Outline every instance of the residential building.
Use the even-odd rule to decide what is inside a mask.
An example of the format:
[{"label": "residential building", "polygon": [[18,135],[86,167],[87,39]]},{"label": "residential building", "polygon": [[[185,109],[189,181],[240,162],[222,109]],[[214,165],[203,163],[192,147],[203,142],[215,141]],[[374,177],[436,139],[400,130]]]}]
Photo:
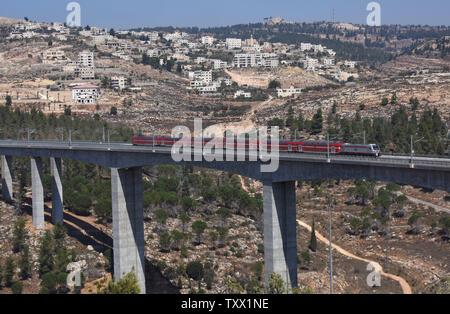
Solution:
[{"label": "residential building", "polygon": [[65,55],[64,51],[57,49],[49,49],[43,53],[42,60],[44,64],[60,63],[63,62],[67,61],[67,57]]},{"label": "residential building", "polygon": [[239,97],[247,98],[251,98],[251,92],[246,92],[242,90],[237,90],[234,95],[234,99],[241,98]]},{"label": "residential building", "polygon": [[274,53],[259,53],[257,54],[236,54],[233,59],[233,63],[234,67],[240,68],[255,67],[259,66],[266,67],[277,67],[279,64],[278,56]]},{"label": "residential building", "polygon": [[126,88],[127,80],[125,77],[121,76],[113,76],[115,77],[111,77],[111,87],[116,89],[120,89],[121,90]]},{"label": "residential building", "polygon": [[202,45],[213,45],[213,44],[215,40],[215,38],[211,36],[203,36],[202,35],[201,40]]},{"label": "residential building", "polygon": [[84,67],[94,67],[94,56],[93,52],[87,51],[82,51],[84,52],[80,52],[78,58],[78,65]]},{"label": "residential building", "polygon": [[292,85],[290,88],[286,89],[277,89],[277,96],[280,97],[288,97],[292,96],[296,94],[299,94],[303,91],[299,88],[294,88]]},{"label": "residential building", "polygon": [[306,59],[304,61],[304,67],[307,71],[311,72],[315,72],[316,68],[318,67],[319,63],[318,59],[306,57]]},{"label": "residential building", "polygon": [[227,38],[226,41],[226,45],[229,50],[236,49],[241,49],[242,47],[242,41],[241,39],[233,38]]},{"label": "residential building", "polygon": [[80,67],[78,64],[74,71],[74,76],[83,80],[91,80],[95,79],[95,72],[94,68],[90,67]]},{"label": "residential building", "polygon": [[228,63],[224,61],[220,60],[216,60],[218,59],[214,60],[214,68],[215,70],[220,69],[226,69],[228,65]]},{"label": "residential building", "polygon": [[72,90],[72,99],[75,104],[96,104],[99,98],[100,94],[100,89],[98,86],[94,85],[81,85],[79,86],[75,86]]}]

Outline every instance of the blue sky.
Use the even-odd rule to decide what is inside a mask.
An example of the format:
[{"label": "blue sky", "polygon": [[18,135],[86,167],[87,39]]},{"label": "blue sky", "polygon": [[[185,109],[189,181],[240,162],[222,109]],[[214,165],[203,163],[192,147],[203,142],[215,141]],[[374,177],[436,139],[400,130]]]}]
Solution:
[{"label": "blue sky", "polygon": [[[265,17],[281,15],[284,19],[298,22],[327,21],[331,20],[331,12],[334,7],[337,21],[364,24],[367,16],[366,5],[373,0],[221,0],[164,0],[160,1],[150,0],[77,0],[82,9],[82,25],[98,26],[119,29],[147,26],[151,27],[158,26],[197,26],[201,27],[214,26],[222,26],[258,22],[262,22]],[[409,24],[450,25],[450,0],[378,0],[381,6],[382,24]],[[0,16],[20,18],[27,17],[32,20],[65,22],[67,14],[66,5],[72,0],[1,0],[0,9]]]}]

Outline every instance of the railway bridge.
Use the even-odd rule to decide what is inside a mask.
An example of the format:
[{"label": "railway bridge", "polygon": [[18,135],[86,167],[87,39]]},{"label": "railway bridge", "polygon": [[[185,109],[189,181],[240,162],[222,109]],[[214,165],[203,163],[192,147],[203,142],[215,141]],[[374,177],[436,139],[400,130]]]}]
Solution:
[{"label": "railway bridge", "polygon": [[295,181],[301,180],[335,178],[340,179],[361,179],[393,182],[431,189],[438,189],[450,192],[450,159],[418,157],[412,159],[407,156],[383,156],[379,158],[349,156],[288,153],[280,153],[278,171],[271,173],[261,173],[261,161],[252,161],[248,158],[243,161],[217,161],[209,162],[204,155],[202,161],[190,161],[174,162],[169,147],[148,147],[119,143],[24,141],[0,140],[2,194],[5,201],[13,201],[12,158],[19,156],[30,158],[32,183],[32,213],[34,226],[39,229],[44,227],[44,195],[42,179],[43,175],[42,158],[50,158],[52,185],[52,223],[62,222],[63,213],[62,159],[69,159],[91,163],[111,169],[114,265],[114,271],[117,280],[133,270],[136,272],[142,293],[145,293],[145,272],[143,206],[142,167],[147,166],[165,164],[187,165],[229,172],[258,180],[263,183],[265,277],[266,283],[272,273],[279,273],[284,280],[292,286],[297,286],[296,204],[295,191]]}]

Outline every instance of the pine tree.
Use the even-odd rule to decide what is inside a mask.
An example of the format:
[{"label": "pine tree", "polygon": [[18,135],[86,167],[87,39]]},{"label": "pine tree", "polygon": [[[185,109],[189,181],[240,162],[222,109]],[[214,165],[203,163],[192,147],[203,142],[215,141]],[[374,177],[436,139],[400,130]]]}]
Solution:
[{"label": "pine tree", "polygon": [[6,263],[4,273],[4,277],[5,285],[6,287],[10,287],[12,285],[13,281],[15,268],[14,261],[10,256],[6,261]]},{"label": "pine tree", "polygon": [[51,232],[47,230],[41,240],[39,255],[39,273],[41,277],[45,274],[50,273],[53,269],[54,264],[53,251],[53,241]]},{"label": "pine tree", "polygon": [[27,237],[27,231],[25,230],[25,226],[26,222],[23,218],[19,218],[15,223],[13,233],[13,237],[12,241],[13,247],[13,252],[16,253],[21,252],[25,244],[25,241]]},{"label": "pine tree", "polygon": [[315,230],[315,223],[313,219],[311,234],[311,236],[309,248],[314,252],[316,252],[317,248],[317,240]]},{"label": "pine tree", "polygon": [[20,267],[20,271],[19,275],[22,280],[25,280],[29,278],[31,274],[30,255],[28,246],[25,245],[23,249],[18,264],[19,269]]}]

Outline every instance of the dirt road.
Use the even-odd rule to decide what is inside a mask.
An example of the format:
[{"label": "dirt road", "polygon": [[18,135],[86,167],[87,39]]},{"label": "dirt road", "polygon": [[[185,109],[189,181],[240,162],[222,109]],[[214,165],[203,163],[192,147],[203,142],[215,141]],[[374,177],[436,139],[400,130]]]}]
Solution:
[{"label": "dirt road", "polygon": [[[372,263],[377,265],[381,271],[381,275],[392,279],[398,282],[400,285],[404,294],[412,294],[412,290],[410,286],[406,281],[406,280],[401,277],[391,274],[384,272],[381,266],[377,262],[373,261],[363,258],[357,256],[347,251],[336,244],[332,244],[333,249],[337,250],[340,253],[348,257],[362,261],[368,263]],[[316,236],[318,240],[324,243],[328,244],[329,240],[322,235],[316,231]],[[307,224],[300,220],[296,220],[298,224],[309,231],[311,231],[311,227]]]}]

